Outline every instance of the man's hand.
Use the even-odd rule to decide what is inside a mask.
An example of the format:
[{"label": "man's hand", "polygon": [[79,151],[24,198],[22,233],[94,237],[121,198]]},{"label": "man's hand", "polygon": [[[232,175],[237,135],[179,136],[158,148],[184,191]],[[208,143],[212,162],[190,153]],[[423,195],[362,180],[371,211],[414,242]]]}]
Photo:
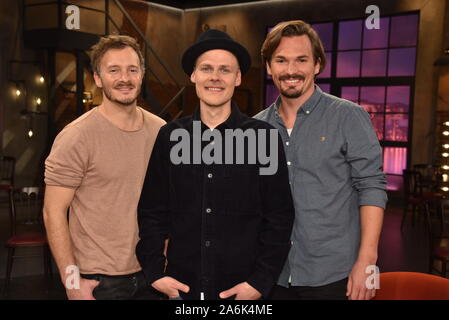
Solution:
[{"label": "man's hand", "polygon": [[190,289],[187,285],[182,283],[171,277],[166,276],[153,282],[152,284],[153,288],[166,295],[170,298],[174,298],[179,297],[179,290],[185,293],[188,293]]},{"label": "man's hand", "polygon": [[374,263],[366,261],[357,260],[353,267],[348,279],[347,290],[346,296],[347,296],[349,300],[368,300],[372,299],[375,295],[377,289],[367,289],[366,285],[366,281],[370,274],[366,273],[366,269],[369,265],[373,265]]},{"label": "man's hand", "polygon": [[236,295],[235,300],[256,300],[262,297],[261,293],[253,287],[246,282],[244,282],[235,286],[228,290],[221,292],[219,296],[221,299],[225,299],[230,297],[234,295]]},{"label": "man's hand", "polygon": [[66,289],[66,293],[69,300],[95,300],[93,293],[94,288],[98,286],[99,282],[99,281],[81,278],[80,279],[80,288],[78,289]]}]

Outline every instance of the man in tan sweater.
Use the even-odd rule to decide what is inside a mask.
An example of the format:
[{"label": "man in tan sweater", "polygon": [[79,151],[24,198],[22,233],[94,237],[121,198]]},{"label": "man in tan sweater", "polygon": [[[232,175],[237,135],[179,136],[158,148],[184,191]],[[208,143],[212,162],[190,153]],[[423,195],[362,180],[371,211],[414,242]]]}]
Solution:
[{"label": "man in tan sweater", "polygon": [[136,101],[139,94],[144,73],[144,60],[135,39],[125,36],[108,36],[101,39],[92,49],[91,59],[96,85],[103,90],[103,101],[101,105],[86,113],[65,127],[56,138],[50,154],[45,163],[45,178],[46,188],[44,210],[44,217],[49,243],[69,299],[121,299],[158,298],[145,281],[135,254],[135,248],[138,241],[137,207],[150,155],[159,129],[165,121],[137,106]]}]

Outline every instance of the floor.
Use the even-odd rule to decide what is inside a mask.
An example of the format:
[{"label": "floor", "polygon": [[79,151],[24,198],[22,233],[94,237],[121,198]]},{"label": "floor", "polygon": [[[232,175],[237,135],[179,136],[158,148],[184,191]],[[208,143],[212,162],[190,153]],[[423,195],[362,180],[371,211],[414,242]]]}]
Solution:
[{"label": "floor", "polygon": [[[400,229],[402,210],[401,206],[392,202],[386,210],[383,229],[380,241],[378,264],[380,272],[403,271],[410,271],[427,273],[428,269],[428,243],[423,221],[417,224],[413,227],[408,219],[402,233]],[[55,272],[51,281],[45,281],[43,274],[43,263],[41,258],[35,257],[36,258],[18,259],[14,262],[12,278],[8,295],[0,296],[3,299],[28,299],[65,299],[65,292],[59,277]],[[9,232],[8,205],[4,202],[0,202],[0,243],[5,243]],[[7,250],[2,245],[0,248],[0,293],[4,291],[3,288],[5,273],[6,258]],[[33,249],[29,249],[23,254],[33,253]],[[56,270],[55,265],[52,270]]]}]

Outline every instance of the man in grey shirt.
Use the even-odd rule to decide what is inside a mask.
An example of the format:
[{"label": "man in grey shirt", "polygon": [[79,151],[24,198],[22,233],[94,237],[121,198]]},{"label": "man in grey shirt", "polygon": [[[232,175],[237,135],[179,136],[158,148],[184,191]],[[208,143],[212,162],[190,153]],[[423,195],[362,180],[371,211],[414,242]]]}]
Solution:
[{"label": "man in grey shirt", "polygon": [[272,105],[254,117],[266,121],[278,129],[283,140],[289,171],[289,178],[295,206],[295,222],[292,235],[292,247],[287,261],[272,295],[272,299],[371,299],[376,291],[368,285],[371,267],[376,265],[378,244],[387,199],[385,174],[381,171],[382,161],[381,148],[367,113],[363,108],[349,101],[324,93],[315,84],[315,78],[325,67],[325,57],[321,40],[311,26],[300,20],[279,23],[270,31],[262,47],[262,57],[269,73],[281,94]]}]

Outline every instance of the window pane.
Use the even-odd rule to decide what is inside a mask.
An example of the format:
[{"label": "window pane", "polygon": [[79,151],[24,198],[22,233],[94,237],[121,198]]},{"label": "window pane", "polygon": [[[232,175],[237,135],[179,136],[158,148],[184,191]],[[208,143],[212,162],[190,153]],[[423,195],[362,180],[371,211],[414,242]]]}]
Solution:
[{"label": "window pane", "polygon": [[390,49],[389,54],[389,59],[388,76],[413,76],[415,73],[415,56],[416,48],[406,48],[402,49]]},{"label": "window pane", "polygon": [[362,21],[363,20],[356,20],[354,21],[344,21],[339,23],[339,31],[338,46],[338,50],[359,49],[361,48]]},{"label": "window pane", "polygon": [[361,87],[360,98],[360,104],[369,112],[384,112],[385,87],[381,86],[370,86],[368,87]]},{"label": "window pane", "polygon": [[271,105],[276,99],[279,95],[279,92],[277,88],[272,84],[266,84],[266,85],[265,106],[267,107]]},{"label": "window pane", "polygon": [[363,52],[362,63],[362,77],[366,77],[385,76],[386,74],[386,66],[387,50],[368,50]]},{"label": "window pane", "polygon": [[385,140],[396,141],[407,141],[408,133],[408,114],[386,114],[386,120]]},{"label": "window pane", "polygon": [[378,140],[383,140],[384,124],[384,118],[383,114],[376,114],[370,113],[371,120],[374,128],[375,129]]},{"label": "window pane", "polygon": [[359,102],[359,87],[342,87],[341,90],[341,98],[346,99],[353,102],[358,104]]},{"label": "window pane", "polygon": [[330,78],[331,76],[332,55],[330,52],[326,52],[325,54],[326,58],[326,64],[325,68],[322,73],[319,74],[317,78]]},{"label": "window pane", "polygon": [[337,77],[359,77],[360,73],[360,51],[356,51],[354,52],[339,52],[337,58]]},{"label": "window pane", "polygon": [[380,18],[380,29],[372,29],[370,30],[366,28],[364,30],[363,48],[384,48],[388,47],[388,42],[389,22],[389,18]]},{"label": "window pane", "polygon": [[407,149],[403,148],[385,147],[384,150],[384,172],[392,174],[397,174],[402,175],[402,171],[406,168],[407,153]]},{"label": "window pane", "polygon": [[318,83],[317,85],[319,86],[322,91],[330,94],[330,84],[324,83]]},{"label": "window pane", "polygon": [[396,47],[399,46],[415,46],[417,43],[418,17],[418,15],[404,15],[391,18],[391,29],[390,46]]},{"label": "window pane", "polygon": [[386,112],[401,112],[408,113],[409,109],[410,91],[410,86],[388,86],[387,89],[387,99]]},{"label": "window pane", "polygon": [[313,24],[312,26],[318,34],[323,44],[325,51],[329,49],[329,51],[333,49],[332,45],[333,31],[333,23],[323,23],[319,24]]},{"label": "window pane", "polygon": [[403,190],[403,178],[402,176],[392,175],[386,175],[387,181],[387,190],[391,190],[396,191]]}]

